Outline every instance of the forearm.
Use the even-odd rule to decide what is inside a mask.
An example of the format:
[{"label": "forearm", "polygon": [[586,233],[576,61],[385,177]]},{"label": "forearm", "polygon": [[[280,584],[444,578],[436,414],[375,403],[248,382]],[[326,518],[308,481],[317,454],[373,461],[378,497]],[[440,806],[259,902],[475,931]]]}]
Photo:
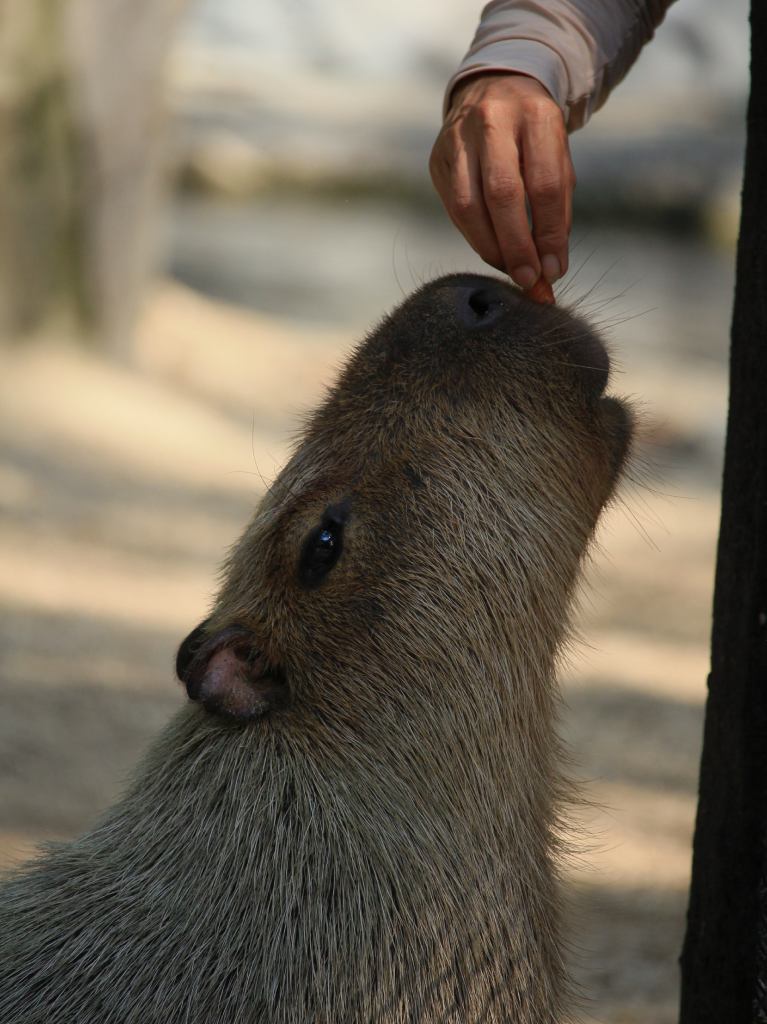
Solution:
[{"label": "forearm", "polygon": [[562,110],[569,132],[581,127],[604,102],[611,91],[625,75],[662,20],[672,0],[492,0],[483,10],[481,21],[469,51],[449,83],[445,95],[445,113],[448,109],[452,91],[459,81],[482,72],[512,71],[535,77],[547,90]]}]

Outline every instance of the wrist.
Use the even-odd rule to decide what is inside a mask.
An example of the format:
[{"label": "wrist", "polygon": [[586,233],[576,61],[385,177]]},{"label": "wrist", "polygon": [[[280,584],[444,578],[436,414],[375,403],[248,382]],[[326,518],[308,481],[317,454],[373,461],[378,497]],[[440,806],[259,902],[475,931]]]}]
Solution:
[{"label": "wrist", "polygon": [[459,106],[465,104],[471,105],[483,99],[521,97],[538,97],[548,99],[556,107],[556,103],[547,88],[533,75],[521,71],[501,69],[483,69],[460,78],[453,87],[448,98],[445,110],[445,118]]}]

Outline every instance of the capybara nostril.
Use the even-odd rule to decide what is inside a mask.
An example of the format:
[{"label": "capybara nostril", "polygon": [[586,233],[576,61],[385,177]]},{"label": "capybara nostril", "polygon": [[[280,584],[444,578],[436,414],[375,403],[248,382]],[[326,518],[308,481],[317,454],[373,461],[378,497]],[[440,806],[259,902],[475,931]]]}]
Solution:
[{"label": "capybara nostril", "polygon": [[494,287],[492,282],[479,287],[465,286],[458,289],[458,313],[463,323],[468,327],[481,328],[489,327],[498,321],[506,312],[508,308],[506,295],[498,288]]}]

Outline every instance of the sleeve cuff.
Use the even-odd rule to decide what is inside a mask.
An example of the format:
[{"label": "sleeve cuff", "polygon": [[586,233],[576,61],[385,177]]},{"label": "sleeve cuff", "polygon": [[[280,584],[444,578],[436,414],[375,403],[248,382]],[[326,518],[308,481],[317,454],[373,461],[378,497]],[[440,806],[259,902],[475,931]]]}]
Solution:
[{"label": "sleeve cuff", "polygon": [[443,119],[448,113],[453,90],[459,82],[480,72],[514,72],[524,74],[536,79],[550,94],[567,118],[568,77],[564,63],[557,53],[547,45],[536,40],[516,38],[491,42],[475,50],[470,50],[455,73],[448,82],[443,101]]}]

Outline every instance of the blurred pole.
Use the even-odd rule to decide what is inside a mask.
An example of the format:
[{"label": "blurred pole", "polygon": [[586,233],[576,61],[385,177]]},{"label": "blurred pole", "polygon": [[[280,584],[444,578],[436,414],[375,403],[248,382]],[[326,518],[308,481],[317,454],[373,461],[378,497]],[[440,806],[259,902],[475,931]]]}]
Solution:
[{"label": "blurred pole", "polygon": [[56,330],[88,336],[120,358],[127,358],[133,322],[152,261],[152,225],[162,189],[163,89],[166,57],[183,0],[0,0],[0,328],[5,337]]},{"label": "blurred pole", "polygon": [[81,219],[73,153],[75,138],[65,82],[59,9],[55,4],[32,0],[21,4],[5,0],[0,7],[0,323],[4,336],[37,330],[49,315],[70,325],[80,323],[87,315],[83,284],[81,242],[77,232]]},{"label": "blurred pole", "polygon": [[752,0],[752,86],[747,118],[748,128],[730,360],[730,399],[714,604],[711,668],[704,737],[687,932],[682,957],[681,1024],[737,1024],[767,1021],[767,658],[767,6],[760,0]]}]

